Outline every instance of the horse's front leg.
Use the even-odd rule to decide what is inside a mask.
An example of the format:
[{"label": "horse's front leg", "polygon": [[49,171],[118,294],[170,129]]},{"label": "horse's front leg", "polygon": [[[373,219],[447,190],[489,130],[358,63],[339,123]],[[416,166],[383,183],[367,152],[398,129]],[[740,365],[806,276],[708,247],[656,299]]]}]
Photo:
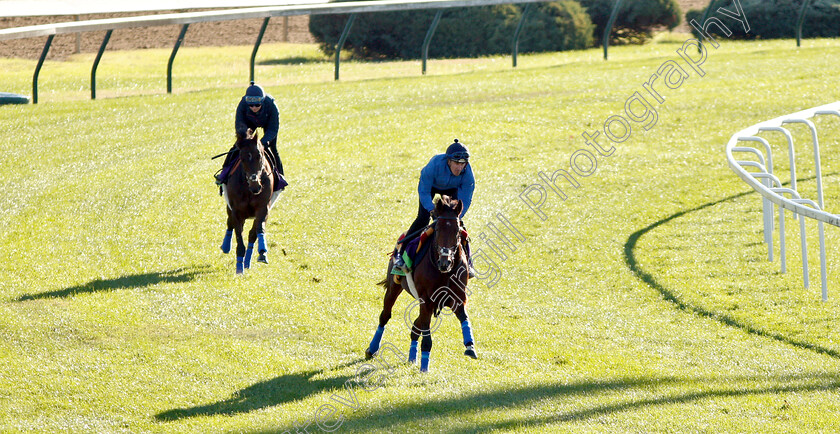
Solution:
[{"label": "horse's front leg", "polygon": [[236,270],[236,274],[244,274],[244,262],[246,250],[243,239],[242,235],[244,224],[244,219],[237,219],[235,222],[235,232],[237,244],[237,249],[236,247],[237,255]]},{"label": "horse's front leg", "polygon": [[256,219],[250,231],[249,231],[247,248],[246,249],[244,261],[244,268],[249,270],[255,242],[257,238],[257,229],[258,227]]},{"label": "horse's front leg", "polygon": [[[420,372],[428,372],[429,368],[430,356],[432,345],[432,339],[430,326],[431,324],[432,311],[427,307],[430,303],[422,303],[420,306],[420,315],[418,316],[417,323],[419,323],[419,331],[422,335],[421,348],[421,353]],[[414,330],[412,330],[412,335],[413,337]],[[416,324],[414,328],[418,328]]]},{"label": "horse's front leg", "polygon": [[419,316],[415,321],[411,329],[410,338],[411,340],[408,358],[408,363],[416,363],[417,358],[419,338],[421,337],[420,327],[421,329]]},{"label": "horse's front leg", "polygon": [[251,232],[249,235],[250,247],[253,248],[253,242],[256,240],[259,255],[257,261],[263,263],[268,264],[266,256],[267,250],[267,245],[265,235],[265,224],[267,217],[268,210],[267,207],[257,212]]},{"label": "horse's front leg", "polygon": [[226,254],[230,252],[231,248],[233,231],[234,231],[234,218],[230,209],[226,208],[228,216],[227,223],[227,228],[223,242],[220,248]]},{"label": "horse's front leg", "polygon": [[474,359],[477,359],[477,355],[475,350],[475,346],[470,323],[469,318],[464,305],[462,304],[455,309],[455,314],[461,325],[463,340],[466,349],[464,354]]}]

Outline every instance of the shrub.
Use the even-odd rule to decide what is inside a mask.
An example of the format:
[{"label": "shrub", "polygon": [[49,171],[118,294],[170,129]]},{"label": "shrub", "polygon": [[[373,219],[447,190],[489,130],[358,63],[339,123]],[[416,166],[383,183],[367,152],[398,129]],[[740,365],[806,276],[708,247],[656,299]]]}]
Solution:
[{"label": "shrub", "polygon": [[[523,9],[515,5],[498,5],[486,7],[475,7],[444,10],[429,50],[429,57],[472,57],[483,55],[510,53],[513,34]],[[344,49],[350,50],[355,57],[414,59],[421,57],[422,44],[436,11],[421,10],[417,11],[359,14],[345,43]],[[521,52],[556,51],[589,48],[592,44],[592,22],[578,2],[570,0],[565,0],[558,2],[540,4],[527,19],[521,35],[519,48]],[[317,15],[310,18],[310,31],[325,53],[333,56],[336,44],[347,20],[348,15]]]},{"label": "shrub", "polygon": [[[620,33],[631,35],[636,38],[647,39],[655,28],[663,26],[672,29],[680,24],[682,12],[676,0],[624,0],[615,21],[613,34]],[[599,44],[616,0],[580,0],[581,5],[585,8],[595,26],[595,33],[596,39]]]},{"label": "shrub", "polygon": [[[593,46],[594,41],[593,37],[594,25],[582,6],[576,1],[565,0],[560,2],[546,3],[540,3],[534,12],[527,17],[520,36],[520,51],[527,52],[561,51],[587,48]],[[519,12],[516,16],[517,22],[520,17]],[[509,35],[507,41],[512,40]]]},{"label": "shrub", "polygon": [[[750,25],[750,32],[746,34],[742,25],[717,13],[709,14],[721,19],[733,33],[730,37],[740,39],[750,39],[795,38],[797,21],[803,0],[742,0],[741,4],[745,15]],[[813,0],[806,12],[803,27],[803,37],[833,37],[840,36],[840,0]],[[700,24],[705,10],[691,10],[685,18],[690,22],[692,18]],[[731,2],[716,0],[712,10],[715,12],[720,6],[732,10]],[[720,33],[716,26],[711,26],[709,30],[716,34]],[[697,38],[697,32],[692,27],[692,31]]]}]

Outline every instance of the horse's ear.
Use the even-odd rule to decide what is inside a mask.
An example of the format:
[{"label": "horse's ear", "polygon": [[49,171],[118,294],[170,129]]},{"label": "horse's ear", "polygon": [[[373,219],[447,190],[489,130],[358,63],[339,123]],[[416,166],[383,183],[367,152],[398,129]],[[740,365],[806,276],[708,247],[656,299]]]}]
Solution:
[{"label": "horse's ear", "polygon": [[453,201],[456,205],[455,204],[455,209],[456,215],[460,216],[463,209],[463,202],[459,200],[453,200]]}]

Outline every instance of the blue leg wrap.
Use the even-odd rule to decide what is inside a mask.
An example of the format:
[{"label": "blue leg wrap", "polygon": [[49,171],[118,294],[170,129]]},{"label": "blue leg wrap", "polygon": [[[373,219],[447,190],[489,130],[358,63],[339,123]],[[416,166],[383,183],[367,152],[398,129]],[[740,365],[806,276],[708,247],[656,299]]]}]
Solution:
[{"label": "blue leg wrap", "polygon": [[422,351],[421,353],[421,357],[420,372],[428,372],[429,368],[430,351]]},{"label": "blue leg wrap", "polygon": [[411,344],[408,357],[408,362],[411,363],[416,363],[417,358],[418,342],[420,341],[415,340],[410,342],[412,343]]},{"label": "blue leg wrap", "polygon": [[369,354],[376,354],[379,350],[382,338],[384,331],[384,326],[379,326],[376,331],[370,344],[369,349]]},{"label": "blue leg wrap", "polygon": [[244,268],[249,270],[250,266],[254,243],[249,243],[247,248],[246,251],[244,259]]},{"label": "blue leg wrap", "polygon": [[258,247],[258,251],[261,255],[267,252],[266,242],[264,233],[259,233],[257,236]]},{"label": "blue leg wrap", "polygon": [[221,244],[221,249],[225,254],[230,253],[232,240],[233,230],[228,230],[225,234],[222,245]]},{"label": "blue leg wrap", "polygon": [[236,268],[236,273],[239,274],[243,274],[244,272],[244,257],[237,257]]},{"label": "blue leg wrap", "polygon": [[461,323],[464,345],[467,346],[472,345],[474,342],[470,324],[468,318]]}]

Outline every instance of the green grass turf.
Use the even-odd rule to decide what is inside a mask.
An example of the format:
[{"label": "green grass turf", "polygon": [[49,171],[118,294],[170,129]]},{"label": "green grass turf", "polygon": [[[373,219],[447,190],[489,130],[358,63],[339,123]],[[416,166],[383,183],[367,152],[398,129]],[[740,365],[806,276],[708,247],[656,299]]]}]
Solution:
[{"label": "green grass turf", "polygon": [[[787,215],[788,273],[769,261],[762,241],[759,197],[726,166],[723,146],[732,134],[754,123],[840,99],[836,66],[840,46],[836,40],[749,42],[721,41],[721,47],[708,53],[702,78],[676,54],[685,36],[670,34],[642,47],[612,47],[606,63],[598,50],[522,56],[515,71],[508,57],[429,61],[429,74],[421,77],[419,62],[343,62],[341,82],[332,81],[333,65],[312,46],[267,44],[261,47],[256,76],[281,106],[280,151],[290,184],[268,219],[269,265],[257,264],[243,277],[234,277],[234,258],[219,251],[226,217],[211,176],[221,162],[208,159],[233,143],[233,110],[247,83],[249,47],[182,48],[174,65],[174,94],[165,94],[166,50],[105,53],[98,74],[97,101],[89,100],[90,53],[44,64],[37,105],[0,107],[0,345],[0,432],[292,432],[314,419],[348,432],[833,432],[840,424],[839,240],[837,228],[827,227],[829,302],[820,302],[816,224],[807,222],[812,287],[803,289],[798,225]],[[363,353],[378,322],[386,255],[415,216],[418,169],[456,137],[470,147],[478,188],[467,220],[476,248],[491,252],[479,237],[501,212],[525,237],[504,260],[492,255],[502,275],[493,287],[474,280],[469,306],[480,359],[465,359],[457,321],[446,315],[434,338],[430,374],[387,357],[394,370],[364,375]],[[587,147],[580,134],[598,130],[669,59],[683,66],[690,76],[677,90],[663,88],[657,123],[647,132],[634,122],[631,136],[608,157],[597,155],[597,169],[559,197],[547,189],[543,221],[523,203],[519,194],[540,181],[538,174],[570,169],[570,156]],[[840,213],[840,121],[819,118],[827,211]],[[0,90],[29,94],[35,61],[0,58]],[[806,128],[793,125],[801,192],[815,198],[816,187]],[[401,296],[384,339],[407,353],[409,332],[402,319],[411,297]],[[767,134],[773,143],[778,174],[788,173],[781,139]]]}]

